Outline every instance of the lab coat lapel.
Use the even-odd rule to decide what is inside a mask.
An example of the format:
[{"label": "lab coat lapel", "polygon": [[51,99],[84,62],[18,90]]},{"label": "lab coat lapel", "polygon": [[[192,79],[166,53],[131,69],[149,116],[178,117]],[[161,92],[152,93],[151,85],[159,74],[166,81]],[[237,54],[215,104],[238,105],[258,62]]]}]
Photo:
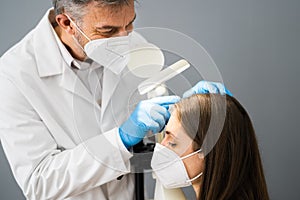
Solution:
[{"label": "lab coat lapel", "polygon": [[[102,95],[101,118],[103,121],[103,116],[105,112],[109,105],[110,101],[111,98],[116,89],[117,85],[119,84],[121,75],[122,73],[119,75],[114,74],[114,73],[107,69],[104,69],[103,80],[103,84]],[[121,95],[120,98],[122,98]]]},{"label": "lab coat lapel", "polygon": [[91,94],[83,84],[81,80],[78,77],[70,68],[70,67],[65,64],[64,65],[64,72],[63,72],[60,84],[60,86],[72,93],[84,99],[94,105],[96,104],[96,103],[92,95]]},{"label": "lab coat lapel", "polygon": [[41,78],[46,77],[48,77],[61,74],[63,71],[63,65],[64,61],[61,55],[60,50],[56,41],[55,34],[56,34],[51,25],[49,21],[48,16],[50,12],[50,10],[48,10],[48,11],[37,26],[33,36],[33,44],[34,52],[36,56],[35,57],[37,64],[37,68],[39,75]]}]

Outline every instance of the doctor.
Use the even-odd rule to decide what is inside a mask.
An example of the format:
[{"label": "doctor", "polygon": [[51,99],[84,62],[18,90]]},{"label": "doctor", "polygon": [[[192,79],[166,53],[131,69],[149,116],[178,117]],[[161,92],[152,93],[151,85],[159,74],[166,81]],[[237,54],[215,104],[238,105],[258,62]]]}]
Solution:
[{"label": "doctor", "polygon": [[[136,17],[133,0],[53,0],[54,9],[48,11],[38,25],[17,44],[5,53],[0,59],[0,128],[1,142],[15,178],[27,199],[97,199],[106,200],[133,199],[134,184],[130,170],[129,159],[133,156],[128,149],[139,142],[148,131],[159,132],[164,126],[170,115],[167,109],[169,105],[177,102],[180,97],[170,96],[141,101],[130,116],[123,115],[123,103],[128,101],[128,94],[119,94],[120,107],[115,109],[120,112],[120,116],[113,116],[108,108],[114,90],[122,69],[113,68],[105,62],[106,56],[101,54],[104,43],[113,38],[125,38],[133,31],[133,23]],[[185,95],[201,92],[217,92],[224,93],[228,92],[222,84],[207,82],[200,82]],[[123,122],[119,126],[116,125],[115,120]],[[129,84],[121,84],[130,87],[134,87]],[[95,47],[93,51],[87,47]]]}]

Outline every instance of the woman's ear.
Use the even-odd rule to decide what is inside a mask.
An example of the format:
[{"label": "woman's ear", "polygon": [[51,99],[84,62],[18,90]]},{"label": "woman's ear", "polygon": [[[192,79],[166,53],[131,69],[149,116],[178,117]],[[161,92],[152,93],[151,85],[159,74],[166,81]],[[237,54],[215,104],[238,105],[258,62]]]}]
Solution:
[{"label": "woman's ear", "polygon": [[56,19],[57,24],[61,27],[61,29],[65,30],[66,32],[72,35],[76,34],[75,33],[75,29],[72,23],[68,17],[64,14],[61,14],[57,15],[55,19]]},{"label": "woman's ear", "polygon": [[200,170],[203,171],[204,171],[205,167],[205,157],[203,152],[199,152],[201,153],[198,153],[198,155],[201,165],[200,166]]},{"label": "woman's ear", "polygon": [[197,154],[183,160],[185,167],[189,176],[189,178],[191,178],[195,177],[200,174],[200,173],[204,171],[205,167],[205,161],[204,154],[201,152],[197,153]]}]

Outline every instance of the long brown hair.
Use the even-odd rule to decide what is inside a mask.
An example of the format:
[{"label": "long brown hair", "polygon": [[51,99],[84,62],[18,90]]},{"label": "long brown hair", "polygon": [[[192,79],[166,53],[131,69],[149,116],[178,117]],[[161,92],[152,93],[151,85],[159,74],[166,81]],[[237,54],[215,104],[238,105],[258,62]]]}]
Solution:
[{"label": "long brown hair", "polygon": [[[182,125],[188,134],[194,141],[194,151],[206,145],[202,143],[207,135],[210,126],[222,125],[221,129],[215,144],[209,151],[205,157],[205,169],[203,173],[199,200],[225,200],[229,199],[254,200],[268,200],[269,198],[261,160],[254,130],[250,119],[246,111],[238,101],[233,97],[216,94],[198,94],[186,99],[184,99],[175,105],[179,119]],[[224,117],[215,118],[213,121],[211,119],[213,115],[221,116],[224,110]],[[204,141],[208,144],[210,139]],[[195,124],[197,129],[195,130]]]}]

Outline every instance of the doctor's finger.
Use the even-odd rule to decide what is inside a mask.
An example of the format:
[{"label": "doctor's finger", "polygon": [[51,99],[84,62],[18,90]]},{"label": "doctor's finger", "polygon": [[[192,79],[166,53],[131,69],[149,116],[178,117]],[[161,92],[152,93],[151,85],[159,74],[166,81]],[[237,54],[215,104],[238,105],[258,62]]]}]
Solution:
[{"label": "doctor's finger", "polygon": [[226,91],[225,90],[223,85],[218,83],[213,82],[211,83],[207,83],[207,88],[209,92],[209,93],[214,94],[222,94]]},{"label": "doctor's finger", "polygon": [[187,98],[197,93],[196,92],[193,88],[192,88],[188,90],[183,94],[183,98]]},{"label": "doctor's finger", "polygon": [[153,120],[157,123],[159,124],[160,129],[162,129],[165,125],[167,120],[164,116],[157,112],[155,114],[154,112]]},{"label": "doctor's finger", "polygon": [[169,109],[164,106],[157,105],[153,106],[152,111],[152,112],[156,112],[160,114],[160,115],[164,117],[165,121],[167,121],[170,117],[170,112],[167,110]]},{"label": "doctor's finger", "polygon": [[152,131],[153,134],[159,133],[163,128],[165,126],[161,126],[158,122],[157,123],[154,119],[149,127],[149,130]]},{"label": "doctor's finger", "polygon": [[176,102],[180,101],[181,98],[179,96],[175,96],[175,95],[173,96],[166,96],[158,97],[148,100],[149,102],[161,105],[162,106],[169,106],[167,105],[178,103]]}]

